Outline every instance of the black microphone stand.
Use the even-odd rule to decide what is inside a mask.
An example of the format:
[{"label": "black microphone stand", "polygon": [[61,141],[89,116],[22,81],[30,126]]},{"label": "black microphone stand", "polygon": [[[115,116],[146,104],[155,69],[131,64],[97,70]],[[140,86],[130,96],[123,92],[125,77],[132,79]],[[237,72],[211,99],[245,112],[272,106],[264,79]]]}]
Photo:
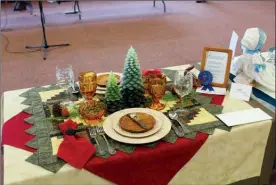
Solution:
[{"label": "black microphone stand", "polygon": [[43,59],[46,60],[47,54],[47,52],[48,48],[53,47],[62,47],[71,45],[69,44],[60,44],[52,45],[48,45],[45,32],[45,19],[43,9],[42,1],[40,1],[38,2],[39,6],[40,14],[42,27],[43,33],[43,45],[39,46],[26,46],[26,50],[27,49],[43,48],[44,50],[44,55]]}]

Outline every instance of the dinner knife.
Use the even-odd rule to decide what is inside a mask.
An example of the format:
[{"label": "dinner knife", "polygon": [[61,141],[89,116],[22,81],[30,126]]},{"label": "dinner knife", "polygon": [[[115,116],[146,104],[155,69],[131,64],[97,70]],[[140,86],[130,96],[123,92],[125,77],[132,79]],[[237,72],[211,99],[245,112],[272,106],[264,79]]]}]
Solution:
[{"label": "dinner knife", "polygon": [[137,123],[140,124],[138,125],[144,129],[147,129],[147,126],[144,124],[146,123],[144,123],[140,120],[136,114],[137,113],[129,113],[128,116]]}]

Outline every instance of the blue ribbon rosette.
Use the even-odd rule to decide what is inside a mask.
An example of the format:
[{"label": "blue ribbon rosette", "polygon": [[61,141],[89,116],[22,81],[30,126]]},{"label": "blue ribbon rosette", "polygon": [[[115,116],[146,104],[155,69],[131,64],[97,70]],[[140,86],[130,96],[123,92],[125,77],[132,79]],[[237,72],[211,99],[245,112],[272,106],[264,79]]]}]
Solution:
[{"label": "blue ribbon rosette", "polygon": [[206,91],[208,89],[210,91],[214,91],[214,90],[211,84],[212,84],[213,78],[213,76],[211,72],[204,70],[203,72],[202,70],[199,74],[198,78],[201,82],[203,87],[202,87],[201,91],[202,90]]}]

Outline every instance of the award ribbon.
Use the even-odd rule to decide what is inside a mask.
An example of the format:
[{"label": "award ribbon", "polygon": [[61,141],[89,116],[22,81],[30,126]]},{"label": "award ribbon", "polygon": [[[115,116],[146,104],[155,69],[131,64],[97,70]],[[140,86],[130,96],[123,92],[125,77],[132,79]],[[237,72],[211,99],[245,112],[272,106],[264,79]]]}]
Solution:
[{"label": "award ribbon", "polygon": [[213,78],[213,76],[211,72],[204,70],[203,72],[202,70],[199,74],[198,78],[201,82],[203,87],[202,87],[201,91],[202,90],[206,91],[208,89],[210,91],[214,91],[214,90],[211,84],[212,84]]}]

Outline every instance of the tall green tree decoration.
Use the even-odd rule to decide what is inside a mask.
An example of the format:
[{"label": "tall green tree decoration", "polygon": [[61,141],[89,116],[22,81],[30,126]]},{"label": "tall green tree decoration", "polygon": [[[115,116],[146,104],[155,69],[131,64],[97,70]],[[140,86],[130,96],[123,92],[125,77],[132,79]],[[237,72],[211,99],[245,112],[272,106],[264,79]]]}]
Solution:
[{"label": "tall green tree decoration", "polygon": [[124,104],[125,108],[140,107],[145,104],[145,100],[144,93],[145,93],[140,67],[135,49],[131,46],[128,51],[128,52],[126,56],[124,67],[123,76],[120,87],[121,97],[122,95],[122,101]]},{"label": "tall green tree decoration", "polygon": [[115,112],[119,110],[121,110],[122,106],[121,102],[120,89],[115,76],[112,71],[109,76],[108,83],[107,82],[107,87],[105,95],[105,102],[107,106],[107,112],[111,113]]}]

